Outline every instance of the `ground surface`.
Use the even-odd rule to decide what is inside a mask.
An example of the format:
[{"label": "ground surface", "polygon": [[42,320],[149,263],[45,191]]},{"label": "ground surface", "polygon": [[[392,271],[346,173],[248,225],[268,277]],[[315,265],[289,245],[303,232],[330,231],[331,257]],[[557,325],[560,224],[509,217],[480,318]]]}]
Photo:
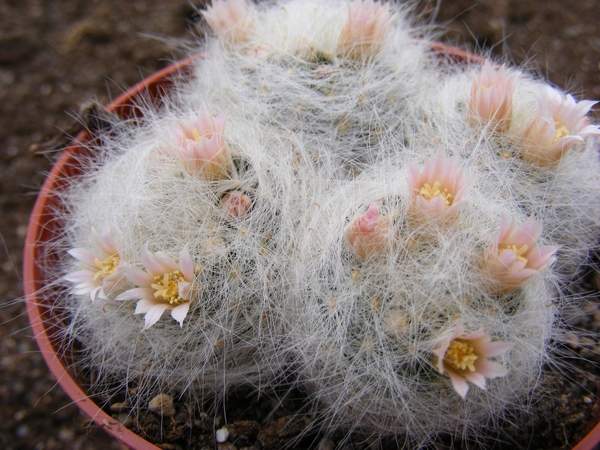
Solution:
[{"label": "ground surface", "polygon": [[[6,449],[119,449],[120,445],[91,425],[55,384],[32,338],[23,303],[15,301],[22,296],[20,281],[23,243],[29,214],[45,172],[51,167],[48,159],[31,156],[29,148],[56,134],[58,129],[68,128],[80,104],[96,98],[104,103],[147,75],[166,65],[176,56],[169,40],[150,39],[146,35],[180,38],[190,37],[188,30],[197,17],[187,0],[154,1],[150,0],[0,0],[0,231],[4,246],[1,260],[0,296],[3,306],[0,310],[0,447]],[[477,47],[541,73],[556,85],[592,99],[600,97],[600,9],[597,0],[446,0],[437,5],[434,0],[423,0],[421,6],[433,14],[437,10],[436,22],[447,27],[449,42]]]}]

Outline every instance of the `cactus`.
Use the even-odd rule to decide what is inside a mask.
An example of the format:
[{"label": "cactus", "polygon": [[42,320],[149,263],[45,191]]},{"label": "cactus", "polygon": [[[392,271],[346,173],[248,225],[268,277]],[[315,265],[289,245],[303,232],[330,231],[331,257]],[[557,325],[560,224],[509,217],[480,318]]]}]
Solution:
[{"label": "cactus", "polygon": [[404,434],[413,442],[426,443],[442,433],[477,434],[482,424],[494,423],[507,408],[520,408],[533,395],[542,365],[550,359],[551,340],[561,334],[557,303],[561,290],[594,245],[600,224],[600,188],[595,140],[600,130],[585,117],[594,102],[578,102],[518,69],[444,59],[426,44],[433,32],[412,24],[407,7],[364,0],[294,1],[254,5],[240,0],[217,0],[203,13],[215,36],[206,36],[203,59],[196,61],[191,79],[177,81],[162,106],[142,105],[144,117],[116,123],[92,145],[95,157],[81,160],[86,172],[73,183],[66,196],[65,236],[58,244],[72,255],[57,268],[56,279],[66,287],[64,305],[71,316],[63,337],[82,343],[79,363],[95,372],[96,389],[113,394],[123,391],[140,408],[160,392],[202,400],[245,382],[262,388],[273,386],[290,366],[313,401],[318,423],[377,435]]}]

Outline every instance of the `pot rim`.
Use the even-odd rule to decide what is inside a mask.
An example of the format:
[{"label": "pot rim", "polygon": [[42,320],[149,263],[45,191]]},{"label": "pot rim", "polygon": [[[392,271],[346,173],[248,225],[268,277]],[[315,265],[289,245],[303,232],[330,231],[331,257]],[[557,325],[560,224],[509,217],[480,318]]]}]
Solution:
[{"label": "pot rim", "polygon": [[[85,393],[66,368],[61,357],[59,343],[48,333],[57,324],[50,324],[44,320],[51,308],[40,293],[44,285],[45,272],[36,262],[43,252],[43,247],[48,237],[53,235],[54,228],[46,226],[51,218],[54,202],[52,193],[65,187],[64,179],[77,172],[77,155],[85,150],[85,143],[93,137],[86,129],[77,134],[55,163],[45,180],[39,193],[29,220],[24,251],[23,268],[23,283],[28,317],[37,344],[46,363],[62,388],[76,405],[100,427],[130,448],[144,450],[161,450],[124,426],[110,416]],[[116,98],[105,107],[106,111],[124,117],[135,115],[135,99],[148,94],[157,98],[160,94],[161,88],[169,88],[172,78],[189,70],[191,63],[202,58],[204,54],[200,53],[176,62],[158,71],[139,82]],[[482,64],[486,58],[446,44],[416,39],[426,44],[435,52],[453,59],[457,62],[476,63]],[[572,450],[592,450],[600,441],[600,422],[576,445]]]}]

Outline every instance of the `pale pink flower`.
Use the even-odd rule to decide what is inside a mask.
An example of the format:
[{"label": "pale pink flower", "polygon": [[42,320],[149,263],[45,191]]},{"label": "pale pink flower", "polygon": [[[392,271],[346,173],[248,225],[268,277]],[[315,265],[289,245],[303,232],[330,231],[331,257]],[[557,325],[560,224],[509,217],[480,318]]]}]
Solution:
[{"label": "pale pink flower", "polygon": [[408,165],[408,182],[412,196],[413,208],[418,215],[436,218],[447,218],[456,210],[468,188],[472,185],[474,180],[463,176],[463,172],[458,167],[458,155],[448,159],[443,151],[439,150],[436,155],[426,160],[422,170],[413,165]]},{"label": "pale pink flower", "polygon": [[542,224],[537,222],[531,217],[520,226],[516,226],[514,220],[510,221],[503,217],[501,222],[499,231],[488,248],[485,258],[485,264],[493,280],[494,287],[504,292],[509,292],[516,289],[526,280],[537,274],[544,268],[552,263],[555,259],[554,255],[559,246],[537,246],[537,241],[541,235]]},{"label": "pale pink flower", "polygon": [[224,129],[226,114],[223,113],[214,119],[204,105],[198,115],[193,115],[190,121],[179,121],[177,126],[170,130],[170,136],[173,145],[172,149],[181,159],[187,170],[209,180],[216,180],[228,177],[231,169],[231,162],[228,148],[224,136]]},{"label": "pale pink flower", "polygon": [[230,215],[234,217],[240,217],[244,216],[248,213],[252,206],[252,201],[250,197],[244,193],[236,190],[237,191],[232,191],[226,194],[221,201],[221,205],[222,209]]},{"label": "pale pink flower", "polygon": [[454,328],[453,332],[438,345],[433,352],[434,356],[433,360],[438,371],[442,374],[447,373],[456,392],[464,399],[469,389],[468,380],[482,389],[486,389],[486,378],[490,379],[504,376],[508,373],[507,369],[498,363],[488,360],[487,358],[505,354],[514,344],[506,342],[491,342],[490,336],[484,332],[483,327],[471,333],[465,335],[462,324]]},{"label": "pale pink flower", "polygon": [[361,257],[376,256],[382,254],[393,242],[391,234],[391,220],[387,217],[380,215],[376,203],[372,203],[366,212],[353,220],[344,231],[345,237],[355,253]]},{"label": "pale pink flower", "polygon": [[171,310],[171,316],[182,326],[184,320],[188,313],[193,294],[194,268],[193,261],[187,245],[180,252],[178,265],[173,259],[163,252],[152,253],[144,249],[141,254],[141,259],[146,271],[130,265],[125,268],[125,274],[130,281],[138,287],[126,291],[119,295],[115,300],[138,300],[134,314],[145,314],[145,329],[149,328],[155,324],[166,310]]},{"label": "pale pink flower", "polygon": [[347,21],[340,35],[340,47],[344,52],[352,57],[357,58],[372,56],[378,51],[385,34],[390,24],[392,23],[396,16],[391,13],[389,5],[376,2],[372,0],[355,0],[349,7],[349,12]]},{"label": "pale pink flower", "polygon": [[510,123],[512,112],[512,105],[514,90],[518,77],[518,73],[514,73],[507,75],[505,66],[496,69],[486,60],[478,75],[473,72],[470,100],[470,110],[473,117],[479,122],[493,127],[499,130],[506,129]]},{"label": "pale pink flower", "polygon": [[92,235],[96,248],[92,250],[85,248],[73,248],[67,252],[80,262],[81,270],[75,271],[65,276],[66,280],[77,284],[73,287],[73,293],[77,295],[85,295],[89,294],[93,302],[97,297],[102,298],[107,298],[107,294],[111,293],[123,276],[123,270],[120,264],[119,250],[113,240],[110,232],[106,231],[101,235],[97,234],[96,230],[92,229]]},{"label": "pale pink flower", "polygon": [[524,133],[523,146],[521,153],[525,160],[541,164],[546,164],[558,161],[563,155],[577,144],[583,142],[587,136],[600,135],[600,127],[591,124],[586,115],[596,102],[584,100],[577,103],[571,95],[563,95],[554,89],[547,87],[538,96],[539,109],[536,116]]},{"label": "pale pink flower", "polygon": [[247,41],[254,24],[248,12],[248,6],[246,0],[213,0],[212,5],[207,7],[206,11],[201,12],[211,28],[221,40],[229,44],[243,43]]}]

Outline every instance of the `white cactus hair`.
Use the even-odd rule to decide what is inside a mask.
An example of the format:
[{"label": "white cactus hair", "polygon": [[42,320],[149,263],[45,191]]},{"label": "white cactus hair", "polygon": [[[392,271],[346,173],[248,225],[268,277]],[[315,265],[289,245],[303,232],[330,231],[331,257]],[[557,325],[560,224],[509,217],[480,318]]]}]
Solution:
[{"label": "white cactus hair", "polygon": [[[473,255],[487,246],[494,229],[498,205],[490,206],[485,196],[477,196],[465,206],[459,230],[420,230],[407,224],[405,186],[402,169],[381,169],[362,172],[360,177],[331,196],[330,201],[313,208],[299,252],[302,257],[296,270],[297,316],[290,327],[290,339],[295,352],[301,355],[299,371],[316,399],[328,405],[324,420],[349,428],[365,428],[384,433],[407,434],[412,439],[425,442],[437,434],[462,430],[468,435],[482,422],[494,419],[495,413],[520,403],[534,387],[542,365],[547,360],[546,345],[552,334],[555,311],[551,301],[556,295],[554,275],[547,273],[509,296],[498,296],[487,289]],[[470,331],[482,326],[495,340],[515,343],[510,356],[502,359],[509,371],[505,377],[488,381],[487,391],[472,388],[464,401],[449,387],[448,379],[437,374],[430,356],[442,335],[451,331],[458,321],[470,325]],[[345,222],[376,200],[394,221],[394,232],[398,237],[397,250],[378,258],[362,260],[352,253],[342,233]]]},{"label": "white cactus hair", "polygon": [[[403,433],[411,443],[429,443],[442,433],[478,437],[482,424],[495,424],[507,409],[525,408],[537,385],[542,366],[550,359],[551,341],[560,335],[557,301],[565,301],[561,292],[595,245],[600,227],[600,168],[594,136],[567,152],[556,164],[538,165],[525,161],[519,153],[523,132],[537,113],[535,95],[546,84],[521,72],[519,76],[506,129],[473,122],[469,96],[478,61],[457,62],[442,58],[427,43],[434,31],[412,25],[408,6],[389,3],[390,24],[380,41],[357,54],[340,51],[339,37],[348,17],[349,3],[341,0],[248,3],[247,29],[228,40],[208,35],[190,79],[179,79],[159,107],[142,101],[143,117],[118,122],[92,146],[93,156],[80,159],[84,172],[63,196],[65,233],[56,246],[64,250],[95,247],[91,230],[110,230],[122,263],[144,270],[142,251],[163,252],[175,260],[186,245],[194,261],[194,296],[181,326],[167,314],[147,330],[134,301],[115,300],[118,293],[137,287],[125,278],[105,299],[73,294],[73,284],[65,279],[82,265],[69,256],[55,270],[55,278],[68,292],[60,299],[68,317],[63,339],[79,342],[78,365],[93,371],[93,389],[107,396],[124,397],[141,410],[156,393],[167,392],[200,401],[210,397],[224,398],[229,388],[247,383],[262,389],[274,386],[290,364],[313,402],[318,425],[360,431],[379,436]],[[503,217],[520,225],[532,217],[543,226],[537,246],[559,245],[555,262],[513,289],[495,290],[484,259]],[[432,353],[459,324],[469,333],[482,327],[493,341],[514,344],[507,353],[490,358],[507,370],[506,375],[487,380],[487,390],[472,386],[464,399],[454,390],[448,375],[437,370]],[[227,175],[212,180],[190,172],[172,151],[169,130],[204,108],[215,117],[226,112],[224,136],[232,162]],[[469,184],[453,215],[440,220],[415,213],[414,197],[422,194],[409,183],[410,166],[421,167],[437,153],[454,158]],[[344,236],[349,225],[374,203],[389,228],[390,244],[375,254],[358,255]],[[247,214],[234,218],[221,207],[222,197],[239,190],[253,202]]]},{"label": "white cactus hair", "polygon": [[[232,384],[257,383],[266,371],[256,356],[260,340],[260,332],[270,300],[280,288],[274,285],[279,264],[273,247],[283,251],[290,239],[278,224],[278,217],[286,216],[286,205],[279,204],[281,193],[292,189],[287,183],[290,178],[278,176],[289,173],[292,160],[284,158],[264,160],[261,154],[265,145],[275,150],[284,142],[277,142],[277,136],[264,136],[253,124],[227,127],[228,144],[236,150],[238,139],[243,139],[243,153],[237,153],[242,165],[248,165],[236,180],[206,181],[186,173],[180,161],[159,151],[167,147],[165,125],[179,117],[187,118],[193,110],[162,111],[160,119],[147,110],[143,122],[136,125],[133,141],[126,141],[124,135],[106,136],[102,143],[106,158],[99,163],[100,170],[90,170],[70,192],[66,201],[73,211],[69,218],[70,247],[90,247],[89,229],[110,229],[119,245],[121,261],[143,268],[140,258],[141,250],[164,252],[176,260],[185,244],[190,248],[197,272],[195,283],[198,297],[181,327],[173,320],[164,318],[146,331],[140,316],[133,315],[135,304],[114,299],[92,302],[78,298],[72,298],[73,320],[69,332],[90,349],[88,366],[97,368],[102,376],[123,376],[129,380],[147,380],[147,397],[164,389],[198,392],[207,397],[219,393]],[[231,218],[220,206],[219,200],[226,192],[240,187],[253,198],[252,213],[243,218]],[[269,236],[256,234],[269,229]],[[246,243],[236,248],[238,240]]]}]

